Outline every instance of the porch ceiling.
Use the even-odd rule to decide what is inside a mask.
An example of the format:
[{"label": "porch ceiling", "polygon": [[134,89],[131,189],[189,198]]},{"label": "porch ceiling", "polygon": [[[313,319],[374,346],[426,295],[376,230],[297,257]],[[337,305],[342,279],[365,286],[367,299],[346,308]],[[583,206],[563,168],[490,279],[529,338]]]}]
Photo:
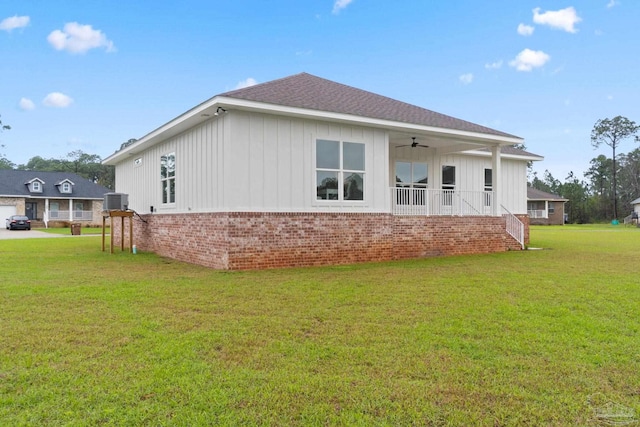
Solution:
[{"label": "porch ceiling", "polygon": [[[439,151],[453,152],[457,152],[495,146],[498,142],[489,143],[485,141],[479,141],[472,138],[452,137],[447,137],[425,133],[416,132],[412,133],[393,131],[389,133],[389,141],[392,149],[401,146],[410,145],[413,141],[412,137],[415,137],[415,141],[420,145],[435,149]],[[504,143],[498,145],[510,145],[514,142]]]}]

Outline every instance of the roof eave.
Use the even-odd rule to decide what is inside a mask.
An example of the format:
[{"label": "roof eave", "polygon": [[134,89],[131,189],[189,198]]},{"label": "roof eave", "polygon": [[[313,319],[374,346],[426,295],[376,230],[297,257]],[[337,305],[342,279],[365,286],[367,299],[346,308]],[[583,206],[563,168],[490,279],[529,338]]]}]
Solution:
[{"label": "roof eave", "polygon": [[480,146],[503,145],[510,145],[522,143],[523,138],[457,130],[389,120],[379,119],[332,112],[280,105],[234,98],[225,96],[215,96],[186,112],[146,135],[134,143],[115,153],[103,160],[102,164],[114,165],[158,143],[183,132],[215,116],[217,108],[222,106],[226,111],[234,109],[294,117],[327,121],[383,128],[395,131],[405,131],[418,132],[444,138],[458,137],[472,143],[476,143]]},{"label": "roof eave", "polygon": [[[541,161],[545,158],[542,156],[531,154],[523,155],[513,154],[509,154],[501,153],[501,158],[506,159],[513,159],[531,161]],[[464,151],[466,154],[490,157],[491,153],[489,152],[473,150]]]}]

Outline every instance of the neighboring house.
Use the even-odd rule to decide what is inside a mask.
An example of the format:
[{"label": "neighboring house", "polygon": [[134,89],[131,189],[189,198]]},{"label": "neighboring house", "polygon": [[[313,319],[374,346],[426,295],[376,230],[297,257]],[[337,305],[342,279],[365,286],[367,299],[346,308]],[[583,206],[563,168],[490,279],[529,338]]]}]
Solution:
[{"label": "neighboring house", "polygon": [[134,237],[138,249],[219,269],[240,269],[337,264],[457,254],[482,253],[524,248],[528,238],[526,162],[543,158],[510,146],[524,142],[519,137],[304,73],[217,95],[106,158],[103,163],[115,166],[117,192],[129,194],[129,206],[145,220],[135,222]]},{"label": "neighboring house", "polygon": [[629,222],[638,223],[638,219],[640,216],[640,198],[634,200],[630,203],[632,207],[632,211],[629,217],[625,218],[625,223]]},{"label": "neighboring house", "polygon": [[0,170],[0,219],[3,220],[11,215],[23,214],[29,217],[32,221],[41,222],[43,226],[79,222],[83,224],[102,225],[102,202],[104,195],[110,190],[87,179],[72,173],[60,172],[48,172],[17,170]]},{"label": "neighboring house", "polygon": [[564,206],[568,200],[557,195],[549,193],[529,187],[527,189],[527,207],[531,225],[563,225],[566,221]]}]

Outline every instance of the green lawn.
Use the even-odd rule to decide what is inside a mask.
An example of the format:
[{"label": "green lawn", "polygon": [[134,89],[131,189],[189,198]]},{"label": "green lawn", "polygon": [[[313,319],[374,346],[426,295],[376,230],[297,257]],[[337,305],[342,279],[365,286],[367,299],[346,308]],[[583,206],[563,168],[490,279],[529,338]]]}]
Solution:
[{"label": "green lawn", "polygon": [[220,272],[143,254],[101,252],[101,238],[0,240],[0,419],[0,425],[147,426],[246,425],[370,425],[533,426],[598,425],[598,415],[614,403],[636,420],[640,420],[640,229],[608,226],[532,227],[531,246],[542,250],[349,266],[245,272]]},{"label": "green lawn", "polygon": [[[71,228],[69,227],[63,228],[65,227],[58,227],[54,228],[38,228],[33,230],[45,232],[53,234],[60,234],[71,235]],[[102,235],[102,227],[81,227],[81,234],[95,234]],[[110,227],[105,227],[105,233],[108,234],[110,233]]]}]

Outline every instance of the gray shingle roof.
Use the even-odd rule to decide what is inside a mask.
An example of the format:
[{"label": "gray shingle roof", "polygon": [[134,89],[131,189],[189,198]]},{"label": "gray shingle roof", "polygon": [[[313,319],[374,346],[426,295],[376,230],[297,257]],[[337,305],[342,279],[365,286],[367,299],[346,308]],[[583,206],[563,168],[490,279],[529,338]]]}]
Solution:
[{"label": "gray shingle roof", "polygon": [[[104,194],[112,191],[87,179],[73,173],[61,172],[48,172],[34,171],[12,170],[0,170],[0,196],[33,197],[88,199],[102,199]],[[38,178],[45,182],[42,193],[31,193],[26,183],[34,178]],[[73,182],[72,190],[71,194],[60,193],[56,184],[67,179]]]},{"label": "gray shingle roof", "polygon": [[[502,154],[513,155],[533,157],[541,157],[541,156],[519,148],[512,146],[500,146],[500,150]],[[478,149],[478,151],[490,152],[489,148],[483,147],[485,148]]]},{"label": "gray shingle roof", "polygon": [[527,198],[530,200],[539,200],[562,201],[568,201],[568,200],[558,195],[542,191],[531,187],[527,187]]},{"label": "gray shingle roof", "polygon": [[412,124],[506,137],[517,138],[516,136],[442,114],[390,98],[311,75],[307,73],[301,73],[295,75],[224,93],[220,96],[283,106],[346,114],[370,118],[394,121]]}]

